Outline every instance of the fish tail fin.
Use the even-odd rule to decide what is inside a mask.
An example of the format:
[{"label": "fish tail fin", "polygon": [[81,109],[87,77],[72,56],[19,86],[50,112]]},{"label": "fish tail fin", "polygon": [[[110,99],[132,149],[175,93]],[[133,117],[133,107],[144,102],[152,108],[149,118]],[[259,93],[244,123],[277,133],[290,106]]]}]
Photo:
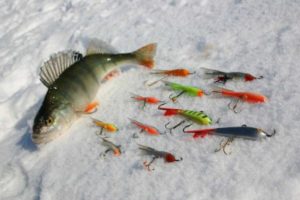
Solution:
[{"label": "fish tail fin", "polygon": [[155,56],[157,44],[155,43],[151,43],[139,49],[132,53],[135,55],[138,62],[140,64],[150,69],[154,67],[154,62],[153,57]]}]

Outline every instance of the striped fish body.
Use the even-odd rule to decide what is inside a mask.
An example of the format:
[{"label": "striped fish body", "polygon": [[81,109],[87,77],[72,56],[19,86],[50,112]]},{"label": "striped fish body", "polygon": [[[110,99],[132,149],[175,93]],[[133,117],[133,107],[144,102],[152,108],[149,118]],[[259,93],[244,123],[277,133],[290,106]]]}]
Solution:
[{"label": "striped fish body", "polygon": [[70,103],[75,111],[84,111],[87,105],[93,101],[102,82],[104,78],[111,72],[117,69],[124,64],[129,63],[136,63],[136,61],[133,54],[109,55],[97,54],[95,55],[90,55],[85,57],[80,61],[75,63],[64,71],[61,75],[53,84],[51,88],[55,89],[50,93],[56,93],[63,94],[66,101]]},{"label": "striped fish body", "polygon": [[199,124],[204,125],[208,125],[212,124],[212,119],[202,111],[198,112],[199,111],[185,110],[179,110],[178,113],[179,114]]},{"label": "striped fish body", "polygon": [[150,44],[131,53],[120,54],[100,53],[93,53],[83,57],[79,53],[73,52],[60,53],[48,60],[41,69],[41,81],[48,87],[48,91],[41,107],[35,118],[33,127],[32,140],[35,144],[46,143],[50,141],[63,133],[72,123],[81,114],[86,111],[87,107],[94,99],[103,79],[111,72],[117,69],[126,63],[143,65],[149,68],[152,68],[154,64],[153,58],[156,48],[156,44]]}]

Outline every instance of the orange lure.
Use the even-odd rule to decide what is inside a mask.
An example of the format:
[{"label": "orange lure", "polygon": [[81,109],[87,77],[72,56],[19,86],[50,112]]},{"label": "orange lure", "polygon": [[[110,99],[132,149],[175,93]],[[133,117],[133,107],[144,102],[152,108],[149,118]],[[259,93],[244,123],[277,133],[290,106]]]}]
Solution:
[{"label": "orange lure", "polygon": [[145,124],[129,118],[132,123],[133,124],[140,128],[143,132],[144,131],[150,135],[160,135],[160,132],[155,127]]},{"label": "orange lure", "polygon": [[250,92],[239,92],[231,90],[230,90],[223,88],[218,88],[212,91],[214,93],[218,93],[225,97],[234,98],[245,102],[252,103],[264,103],[267,101],[267,97],[263,96],[262,94]]},{"label": "orange lure", "polygon": [[160,74],[170,76],[174,76],[185,77],[189,75],[193,74],[195,73],[191,73],[188,69],[175,69],[171,70],[155,70],[152,72],[150,73],[155,74]]},{"label": "orange lure", "polygon": [[144,97],[139,95],[135,95],[130,98],[132,98],[137,101],[141,101],[145,103],[144,104],[148,103],[149,104],[156,104],[161,102],[163,102],[158,99],[154,97]]}]

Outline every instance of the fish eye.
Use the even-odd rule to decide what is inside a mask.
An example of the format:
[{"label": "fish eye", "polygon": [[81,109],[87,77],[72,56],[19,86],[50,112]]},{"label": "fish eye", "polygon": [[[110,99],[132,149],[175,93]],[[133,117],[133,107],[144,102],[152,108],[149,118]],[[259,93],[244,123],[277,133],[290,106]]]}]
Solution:
[{"label": "fish eye", "polygon": [[46,125],[49,126],[52,124],[53,124],[54,121],[52,117],[48,117],[50,118],[46,119]]}]

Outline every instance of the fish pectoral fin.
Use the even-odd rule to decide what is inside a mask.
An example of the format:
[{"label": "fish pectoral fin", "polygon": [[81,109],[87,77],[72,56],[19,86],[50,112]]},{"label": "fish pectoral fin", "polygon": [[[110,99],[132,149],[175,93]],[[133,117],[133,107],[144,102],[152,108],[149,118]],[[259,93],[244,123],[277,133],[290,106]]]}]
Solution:
[{"label": "fish pectoral fin", "polygon": [[120,76],[121,71],[119,70],[114,70],[112,71],[106,75],[103,79],[104,83],[105,82],[114,78],[118,76],[119,74]]},{"label": "fish pectoral fin", "polygon": [[95,38],[94,38],[90,40],[86,53],[86,55],[101,54],[116,54],[119,52],[116,50],[110,45],[106,43],[105,42]]},{"label": "fish pectoral fin", "polygon": [[85,114],[90,114],[94,112],[95,112],[95,111],[97,108],[99,104],[99,102],[98,101],[94,101],[94,102],[89,103],[86,107],[84,111]]}]

